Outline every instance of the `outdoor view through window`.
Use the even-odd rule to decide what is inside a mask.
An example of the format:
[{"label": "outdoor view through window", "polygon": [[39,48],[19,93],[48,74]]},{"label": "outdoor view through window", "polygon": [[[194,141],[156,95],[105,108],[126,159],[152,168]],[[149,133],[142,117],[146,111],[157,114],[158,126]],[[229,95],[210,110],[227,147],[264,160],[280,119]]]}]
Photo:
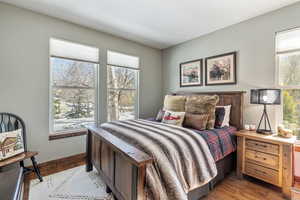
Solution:
[{"label": "outdoor view through window", "polygon": [[282,89],[283,95],[283,121],[285,126],[292,129],[300,128],[300,29],[296,29],[278,33],[277,32],[276,39],[276,53],[278,69],[278,75],[279,85]]},{"label": "outdoor view through window", "polygon": [[[97,87],[96,78],[96,72],[98,64],[98,58],[92,59],[87,55],[89,50],[93,55],[98,57],[98,50],[94,48],[59,40],[52,39],[51,48],[50,64],[51,70],[51,111],[50,109],[51,117],[50,124],[52,128],[52,132],[56,133],[83,129],[86,124],[94,123],[96,118],[96,85]],[[61,49],[57,52],[55,48],[64,48],[65,53]],[[80,55],[80,51],[85,51],[84,55]],[[69,52],[67,56],[65,52]]]},{"label": "outdoor view through window", "polygon": [[138,94],[139,60],[137,57],[127,55],[115,52],[108,51],[107,63],[108,61],[107,70],[108,106],[108,121],[119,120],[133,119],[137,117],[138,109]]}]

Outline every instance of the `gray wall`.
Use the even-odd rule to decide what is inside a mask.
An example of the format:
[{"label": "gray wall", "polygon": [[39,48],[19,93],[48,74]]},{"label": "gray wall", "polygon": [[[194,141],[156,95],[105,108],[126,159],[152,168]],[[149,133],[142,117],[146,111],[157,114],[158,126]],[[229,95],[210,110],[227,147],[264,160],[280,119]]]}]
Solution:
[{"label": "gray wall", "polygon": [[[207,91],[240,90],[247,91],[245,102],[245,110],[244,119],[245,123],[250,123],[257,124],[262,111],[262,106],[254,106],[249,104],[249,89],[253,88],[274,87],[275,83],[275,33],[287,29],[300,26],[300,2],[293,5],[241,23],[212,33],[167,49],[163,50],[163,61],[164,93],[179,91]],[[210,86],[183,88],[179,88],[179,63],[186,61],[212,56],[229,52],[238,51],[237,64],[237,85],[217,86]],[[277,120],[275,116],[275,110],[281,109],[277,107],[273,110],[270,105],[270,111],[273,126]],[[195,26],[201,26],[201,23],[195,22]]]},{"label": "gray wall", "polygon": [[98,47],[100,50],[100,87],[99,91],[100,97],[100,120],[103,122],[106,118],[106,53],[107,49],[118,51],[138,56],[140,57],[141,64],[140,83],[140,117],[149,117],[154,115],[159,108],[162,100],[161,51],[151,48],[123,39],[66,22],[50,17],[19,8],[0,3],[0,111],[5,111],[15,113],[21,116],[25,121],[27,125],[28,135],[28,146],[30,150],[37,150],[41,153],[37,159],[41,162],[76,154],[84,152],[85,148],[85,136],[52,141],[48,141],[49,131],[48,118],[49,100],[49,37],[61,38],[80,43]]}]

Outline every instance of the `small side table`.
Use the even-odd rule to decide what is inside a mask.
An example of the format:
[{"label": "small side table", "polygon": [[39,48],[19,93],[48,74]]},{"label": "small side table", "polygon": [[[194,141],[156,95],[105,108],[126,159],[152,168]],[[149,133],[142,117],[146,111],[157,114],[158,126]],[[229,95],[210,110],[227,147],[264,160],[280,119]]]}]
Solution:
[{"label": "small side table", "polygon": [[281,188],[284,196],[289,199],[291,198],[291,188],[293,185],[293,148],[296,141],[296,137],[289,138],[285,138],[274,135],[267,135],[259,134],[253,131],[247,131],[243,130],[236,133],[238,145],[237,148],[237,174],[241,179],[244,174],[251,176],[269,183],[277,186]]},{"label": "small side table", "polygon": [[[38,155],[38,152],[31,152],[27,151],[27,152],[22,153],[13,157],[6,159],[2,161],[0,161],[0,168],[14,163],[20,162],[20,166],[21,166],[23,170],[23,174],[29,173],[30,172],[34,172],[37,176],[37,177],[42,183],[43,179],[40,172],[39,168],[35,159],[35,156]],[[27,159],[31,159],[32,163],[33,169],[25,167],[24,164],[24,160],[26,160]]]}]

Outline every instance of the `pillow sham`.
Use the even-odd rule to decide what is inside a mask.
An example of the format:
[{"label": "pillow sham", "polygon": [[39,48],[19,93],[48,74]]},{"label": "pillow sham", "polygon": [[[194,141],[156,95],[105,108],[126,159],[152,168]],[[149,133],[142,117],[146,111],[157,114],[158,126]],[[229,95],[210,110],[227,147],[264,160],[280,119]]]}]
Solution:
[{"label": "pillow sham", "polygon": [[216,117],[215,124],[215,128],[221,128],[227,126],[229,126],[230,117],[231,105],[226,105],[228,106],[216,106],[216,109],[215,113]]},{"label": "pillow sham", "polygon": [[184,122],[185,112],[179,112],[167,111],[166,109],[164,116],[162,120],[162,123],[170,124],[178,126],[182,126],[183,120]]},{"label": "pillow sham", "polygon": [[25,151],[24,146],[23,140],[22,129],[18,129],[18,130],[6,132],[2,132],[0,135],[0,145],[1,149],[0,156],[0,161],[6,159],[10,158],[14,156],[24,152]]},{"label": "pillow sham", "polygon": [[225,108],[223,107],[216,107],[215,114],[215,128],[221,128],[225,117]]},{"label": "pillow sham", "polygon": [[191,128],[199,130],[205,130],[206,128],[209,115],[207,114],[194,114],[186,113],[183,125],[184,127]]},{"label": "pillow sham", "polygon": [[185,107],[185,111],[186,113],[199,114],[208,114],[208,119],[206,128],[209,129],[213,129],[215,124],[215,112],[216,104],[218,103],[219,99],[220,98],[216,95],[198,95],[196,96],[188,96],[186,102]]},{"label": "pillow sham", "polygon": [[186,98],[185,96],[167,95],[166,95],[164,99],[164,105],[163,110],[165,110],[177,112],[184,112],[185,110],[185,106]]},{"label": "pillow sham", "polygon": [[163,118],[165,111],[162,109],[160,109],[155,119],[157,121],[161,122]]}]

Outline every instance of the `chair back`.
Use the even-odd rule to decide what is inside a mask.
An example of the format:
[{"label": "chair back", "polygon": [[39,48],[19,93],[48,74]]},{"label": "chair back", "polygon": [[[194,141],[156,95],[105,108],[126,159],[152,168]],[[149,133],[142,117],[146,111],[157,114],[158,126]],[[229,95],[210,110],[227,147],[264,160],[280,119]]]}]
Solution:
[{"label": "chair back", "polygon": [[18,116],[14,114],[10,113],[2,112],[0,112],[0,134],[4,132],[14,131],[20,129],[22,129],[22,133],[23,139],[24,148],[25,152],[27,151],[26,138],[26,129],[24,121]]}]

